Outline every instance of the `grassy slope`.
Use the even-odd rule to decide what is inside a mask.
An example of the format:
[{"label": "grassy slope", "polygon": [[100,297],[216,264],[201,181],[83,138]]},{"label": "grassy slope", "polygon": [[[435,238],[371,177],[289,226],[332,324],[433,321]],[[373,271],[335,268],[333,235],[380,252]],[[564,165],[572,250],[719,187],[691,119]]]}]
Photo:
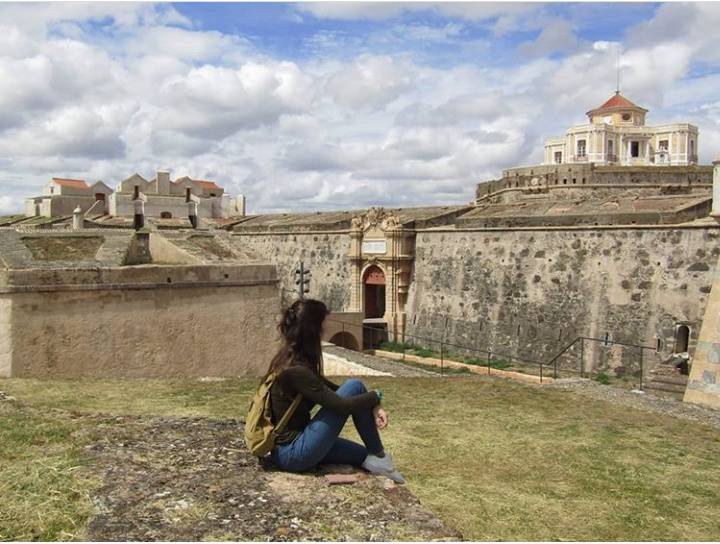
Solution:
[{"label": "grassy slope", "polygon": [[[720,531],[720,432],[694,423],[620,407],[560,390],[544,390],[511,382],[487,380],[483,378],[395,379],[369,377],[369,385],[383,387],[392,424],[383,436],[413,490],[426,505],[472,540],[718,540]],[[89,438],[91,430],[77,429],[78,421],[52,413],[51,407],[84,412],[99,411],[128,414],[208,415],[242,417],[249,401],[252,383],[235,381],[212,383],[165,381],[40,382],[32,380],[0,380],[0,388],[30,404],[36,412],[19,411],[11,418],[0,418],[1,463],[10,467],[0,473],[0,491],[14,491],[13,510],[22,520],[3,532],[9,516],[0,517],[0,533],[5,538],[66,538],[76,534],[87,513],[86,489],[90,486],[67,469],[80,463],[78,450]],[[33,489],[54,489],[64,501],[57,505]],[[61,468],[39,471],[46,464]],[[30,445],[21,455],[16,451]]]}]

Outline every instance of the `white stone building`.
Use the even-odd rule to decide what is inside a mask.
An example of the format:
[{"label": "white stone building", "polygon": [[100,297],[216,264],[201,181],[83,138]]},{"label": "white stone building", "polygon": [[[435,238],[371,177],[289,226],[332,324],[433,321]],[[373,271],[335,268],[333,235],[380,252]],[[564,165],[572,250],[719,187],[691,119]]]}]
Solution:
[{"label": "white stone building", "polygon": [[202,180],[194,180],[186,176],[171,181],[169,172],[159,171],[153,180],[146,180],[138,174],[134,174],[118,184],[109,201],[109,214],[115,216],[132,216],[134,212],[133,202],[139,194],[145,195],[146,199],[144,206],[145,216],[163,218],[183,218],[188,216],[188,203],[191,199],[197,202],[197,216],[203,218],[224,218],[234,216],[243,216],[245,200],[243,194],[234,199],[225,194],[223,189],[214,182]]},{"label": "white stone building", "polygon": [[89,211],[99,215],[107,213],[107,204],[108,196],[114,191],[100,180],[89,186],[84,180],[60,178],[54,178],[44,187],[42,196],[26,198],[25,215],[29,217],[37,216],[52,217],[71,215],[76,207],[80,207],[83,214]]},{"label": "white stone building", "polygon": [[645,126],[645,117],[648,110],[638,106],[617,92],[612,97],[599,107],[587,112],[589,123],[569,128],[564,137],[546,140],[545,147],[544,164],[556,164],[593,163],[603,165],[634,166],[657,166],[690,165],[697,164],[698,130],[696,126],[686,123],[679,123],[655,126]]}]

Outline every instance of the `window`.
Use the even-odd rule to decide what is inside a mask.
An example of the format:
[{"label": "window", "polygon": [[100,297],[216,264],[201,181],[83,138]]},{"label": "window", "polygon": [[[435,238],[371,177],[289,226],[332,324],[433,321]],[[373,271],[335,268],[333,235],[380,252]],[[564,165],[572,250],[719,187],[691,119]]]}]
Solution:
[{"label": "window", "polygon": [[556,151],[554,154],[554,161],[557,165],[558,164],[562,163],[562,152],[560,151]]},{"label": "window", "polygon": [[577,153],[578,157],[582,157],[586,156],[586,140],[582,139],[577,141]]},{"label": "window", "polygon": [[691,160],[694,160],[695,150],[695,144],[694,140],[690,140],[690,150]]},{"label": "window", "polygon": [[632,141],[631,144],[631,157],[635,158],[639,157],[640,150],[640,146],[638,141]]},{"label": "window", "polygon": [[630,113],[626,113],[622,114],[622,120],[625,121],[630,121],[632,116],[631,115]]},{"label": "window", "polygon": [[191,198],[191,190],[190,188],[186,188],[186,202],[190,202]]},{"label": "window", "polygon": [[172,213],[167,211],[163,211],[162,213],[161,211],[160,217],[163,219],[171,219],[172,217]]},{"label": "window", "polygon": [[666,140],[660,140],[658,143],[658,150],[662,152],[667,152],[669,148],[669,141],[665,139]]},{"label": "window", "polygon": [[614,144],[613,140],[608,140],[607,145],[607,153],[610,155],[612,155],[614,150]]}]

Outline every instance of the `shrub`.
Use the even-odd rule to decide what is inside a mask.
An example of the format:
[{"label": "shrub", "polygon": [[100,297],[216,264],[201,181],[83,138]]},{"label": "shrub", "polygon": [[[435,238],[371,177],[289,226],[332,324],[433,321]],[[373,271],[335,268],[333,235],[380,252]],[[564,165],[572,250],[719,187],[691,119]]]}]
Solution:
[{"label": "shrub", "polygon": [[400,342],[384,341],[379,344],[379,349],[386,351],[397,352],[402,352],[408,349],[409,346]]},{"label": "shrub", "polygon": [[601,384],[605,385],[609,385],[610,383],[610,377],[607,373],[603,372],[599,372],[594,378],[595,381]]},{"label": "shrub", "polygon": [[430,357],[439,358],[439,354],[430,349],[421,347],[412,347],[412,353],[421,357]]},{"label": "shrub", "polygon": [[489,367],[499,369],[506,369],[512,365],[507,361],[502,359],[491,359],[489,360],[481,358],[474,357],[472,358],[464,358],[463,362],[473,365]]}]

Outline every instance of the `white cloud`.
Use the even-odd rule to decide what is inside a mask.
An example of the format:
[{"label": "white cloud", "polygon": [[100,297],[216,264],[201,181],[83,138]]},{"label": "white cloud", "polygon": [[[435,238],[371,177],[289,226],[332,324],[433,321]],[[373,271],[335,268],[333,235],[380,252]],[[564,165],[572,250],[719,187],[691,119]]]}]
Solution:
[{"label": "white cloud", "polygon": [[350,66],[344,67],[329,78],[326,88],[336,103],[353,108],[361,109],[366,108],[380,108],[398,98],[400,94],[410,86],[412,79],[409,67],[388,56],[361,56]]},{"label": "white cloud", "polygon": [[575,34],[572,23],[563,19],[555,19],[545,23],[538,37],[533,41],[522,44],[519,49],[523,54],[534,56],[543,56],[557,52],[568,52],[577,48],[578,44],[578,40]]},{"label": "white cloud", "polygon": [[[701,160],[714,158],[720,145],[720,109],[717,98],[718,75],[714,72],[690,76],[694,61],[717,61],[717,36],[711,31],[717,8],[693,4],[686,8],[661,6],[655,19],[629,32],[630,41],[580,43],[570,22],[542,15],[542,6],[534,4],[330,4],[300,5],[301,13],[330,18],[392,19],[410,10],[463,19],[463,22],[391,23],[367,39],[335,29],[312,37],[320,55],[293,62],[258,52],[246,38],[197,29],[169,5],[51,4],[0,4],[0,174],[2,214],[21,209],[23,197],[35,193],[53,175],[101,179],[112,185],[136,171],[150,177],[159,168],[171,168],[174,176],[187,175],[217,180],[232,193],[247,193],[250,211],[353,208],[371,205],[412,205],[468,202],[478,181],[500,175],[500,169],[541,159],[543,139],[560,134],[571,124],[585,122],[584,112],[608,99],[615,87],[616,51],[621,48],[622,87],[627,97],[650,109],[649,122],[689,121],[699,125]],[[493,43],[472,37],[471,27],[479,25],[499,35],[514,30],[539,30],[520,61],[504,64],[488,62]],[[445,44],[460,51],[477,48],[478,54],[469,63],[433,66],[412,47],[399,54],[379,54],[370,38],[397,48],[398,43]],[[686,30],[699,27],[705,36]]]}]

